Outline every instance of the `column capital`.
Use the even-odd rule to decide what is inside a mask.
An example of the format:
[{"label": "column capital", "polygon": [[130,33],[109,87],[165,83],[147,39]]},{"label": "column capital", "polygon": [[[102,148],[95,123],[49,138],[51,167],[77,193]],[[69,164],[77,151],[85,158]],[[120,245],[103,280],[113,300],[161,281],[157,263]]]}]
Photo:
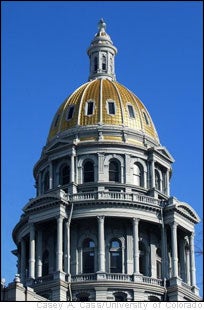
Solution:
[{"label": "column capital", "polygon": [[58,222],[63,221],[64,217],[61,215],[55,217],[57,221]]},{"label": "column capital", "polygon": [[191,240],[194,239],[195,235],[195,232],[194,231],[190,233],[190,238]]},{"label": "column capital", "polygon": [[138,218],[134,218],[136,217],[132,218],[132,220],[134,224],[139,223],[140,219]]},{"label": "column capital", "polygon": [[177,228],[178,224],[176,221],[172,221],[170,224],[170,227],[173,228]]},{"label": "column capital", "polygon": [[99,222],[103,222],[105,218],[105,216],[97,216],[97,218]]}]

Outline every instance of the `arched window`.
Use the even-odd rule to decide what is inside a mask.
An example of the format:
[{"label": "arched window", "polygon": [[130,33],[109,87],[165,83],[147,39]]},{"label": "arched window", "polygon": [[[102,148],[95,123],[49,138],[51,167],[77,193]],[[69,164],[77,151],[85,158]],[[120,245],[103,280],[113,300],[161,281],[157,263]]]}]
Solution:
[{"label": "arched window", "polygon": [[70,181],[70,167],[67,165],[63,166],[62,166],[60,170],[60,185],[64,185],[69,183]]},{"label": "arched window", "polygon": [[95,272],[94,263],[94,257],[95,253],[94,252],[95,248],[95,244],[94,241],[88,238],[84,240],[83,245],[83,273],[93,273]]},{"label": "arched window", "polygon": [[160,191],[161,189],[161,180],[159,172],[156,168],[155,171],[155,188]]},{"label": "arched window", "polygon": [[45,250],[42,257],[42,276],[45,276],[49,274],[49,254],[48,250]]},{"label": "arched window", "polygon": [[83,169],[84,173],[84,182],[93,182],[94,180],[94,166],[93,162],[89,161],[85,162]]},{"label": "arched window", "polygon": [[106,69],[106,58],[103,54],[102,59],[102,70],[105,71]]},{"label": "arched window", "polygon": [[156,252],[156,268],[157,278],[160,279],[162,278],[162,265],[161,260],[162,262],[161,254],[161,250],[159,247]]},{"label": "arched window", "polygon": [[117,239],[113,239],[110,244],[110,272],[113,273],[122,273],[122,252],[121,241]]},{"label": "arched window", "polygon": [[43,187],[44,193],[48,191],[49,189],[49,172],[47,171],[46,173],[45,171],[43,183]]},{"label": "arched window", "polygon": [[118,161],[116,160],[111,160],[109,166],[109,181],[120,182],[120,165]]},{"label": "arched window", "polygon": [[144,170],[141,164],[137,163],[135,163],[133,168],[134,170],[133,169],[134,179],[134,184],[138,186],[143,187],[144,185]]},{"label": "arched window", "polygon": [[139,272],[145,276],[147,275],[146,264],[146,248],[143,242],[140,241],[139,244]]}]

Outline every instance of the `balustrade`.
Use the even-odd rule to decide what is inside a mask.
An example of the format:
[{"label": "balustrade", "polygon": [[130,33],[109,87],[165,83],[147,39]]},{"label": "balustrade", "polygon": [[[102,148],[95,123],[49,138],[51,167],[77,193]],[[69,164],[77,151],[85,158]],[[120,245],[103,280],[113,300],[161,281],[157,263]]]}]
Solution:
[{"label": "balustrade", "polygon": [[76,201],[93,200],[112,200],[129,201],[138,202],[157,206],[161,206],[163,205],[163,201],[162,200],[147,196],[138,194],[136,193],[113,192],[103,191],[100,191],[96,192],[90,192],[80,193],[74,194],[69,196],[70,200],[74,202]]}]

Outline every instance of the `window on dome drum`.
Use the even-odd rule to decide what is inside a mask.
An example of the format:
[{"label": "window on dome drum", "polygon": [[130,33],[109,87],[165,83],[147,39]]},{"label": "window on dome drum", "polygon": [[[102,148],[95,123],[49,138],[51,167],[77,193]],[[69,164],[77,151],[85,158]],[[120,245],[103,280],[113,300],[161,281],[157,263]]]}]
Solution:
[{"label": "window on dome drum", "polygon": [[103,54],[102,59],[102,70],[105,71],[106,69],[106,58]]},{"label": "window on dome drum", "polygon": [[109,164],[109,181],[120,182],[120,165],[118,161],[116,160],[111,160]]},{"label": "window on dome drum", "polygon": [[67,165],[63,165],[60,170],[60,185],[64,185],[69,183],[70,181],[70,167]]},{"label": "window on dome drum", "polygon": [[128,107],[129,117],[131,118],[135,118],[135,114],[133,106],[128,104],[127,107]]},{"label": "window on dome drum", "polygon": [[68,120],[72,119],[74,112],[74,105],[70,105],[72,106],[69,106],[67,113],[67,120]]},{"label": "window on dome drum", "polygon": [[49,254],[48,250],[45,250],[42,257],[42,276],[45,276],[49,274]]},{"label": "window on dome drum", "polygon": [[98,59],[96,56],[94,59],[94,72],[97,72],[98,68]]},{"label": "window on dome drum", "polygon": [[44,187],[43,190],[44,188],[44,193],[48,191],[49,189],[49,172],[47,171],[44,176]]},{"label": "window on dome drum", "polygon": [[115,103],[116,102],[110,101],[108,103],[108,113],[111,115],[115,115],[116,114]]},{"label": "window on dome drum", "polygon": [[92,115],[94,111],[94,102],[93,101],[89,101],[88,103],[87,101],[86,108],[86,115]]},{"label": "window on dome drum", "polygon": [[133,169],[134,180],[134,184],[137,186],[143,187],[144,185],[144,170],[141,164],[137,163],[135,163]]},{"label": "window on dome drum", "polygon": [[117,239],[113,239],[111,242],[110,247],[110,272],[113,273],[122,273],[122,250],[121,241]]},{"label": "window on dome drum", "polygon": [[145,118],[146,125],[149,125],[149,121],[147,116],[145,112],[143,112],[144,120]]},{"label": "window on dome drum", "polygon": [[94,166],[93,162],[89,161],[85,162],[85,163],[83,167],[84,176],[83,181],[86,182],[94,182]]},{"label": "window on dome drum", "polygon": [[161,180],[160,175],[157,169],[155,169],[155,188],[160,191],[161,189]]},{"label": "window on dome drum", "polygon": [[88,238],[84,240],[83,245],[83,273],[94,273],[95,271],[94,264],[94,260],[95,252],[94,254],[95,249],[95,245],[94,241]]}]

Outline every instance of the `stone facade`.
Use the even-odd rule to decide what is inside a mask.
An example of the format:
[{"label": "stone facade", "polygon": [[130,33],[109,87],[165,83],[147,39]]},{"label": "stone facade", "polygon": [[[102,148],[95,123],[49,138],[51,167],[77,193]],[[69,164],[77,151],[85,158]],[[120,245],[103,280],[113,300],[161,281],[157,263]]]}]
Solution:
[{"label": "stone facade", "polygon": [[30,200],[24,208],[21,218],[13,232],[13,237],[17,247],[15,253],[18,258],[18,272],[20,276],[20,283],[14,283],[3,289],[7,300],[20,300],[25,297],[25,286],[29,291],[29,298],[40,298],[53,301],[162,301],[193,301],[200,300],[196,280],[194,249],[194,226],[200,219],[192,207],[170,195],[170,180],[172,172],[171,166],[174,160],[166,148],[161,145],[155,128],[147,110],[135,95],[115,81],[114,57],[117,51],[106,31],[106,24],[102,19],[99,23],[99,30],[89,48],[90,66],[89,82],[83,85],[70,96],[60,108],[53,120],[46,145],[42,151],[41,157],[34,167],[34,175],[36,182],[36,197]]}]

